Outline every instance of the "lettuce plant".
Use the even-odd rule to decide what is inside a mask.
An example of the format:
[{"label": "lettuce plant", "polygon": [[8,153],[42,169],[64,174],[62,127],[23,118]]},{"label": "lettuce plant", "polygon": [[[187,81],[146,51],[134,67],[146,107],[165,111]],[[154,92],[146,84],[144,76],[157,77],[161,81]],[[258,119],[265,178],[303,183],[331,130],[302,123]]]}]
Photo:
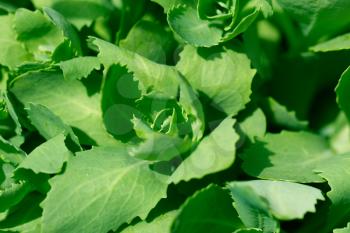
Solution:
[{"label": "lettuce plant", "polygon": [[350,54],[350,2],[346,0],[311,1],[272,0],[10,0],[0,0],[0,173],[0,232],[19,233],[312,233],[345,233],[350,232]]}]

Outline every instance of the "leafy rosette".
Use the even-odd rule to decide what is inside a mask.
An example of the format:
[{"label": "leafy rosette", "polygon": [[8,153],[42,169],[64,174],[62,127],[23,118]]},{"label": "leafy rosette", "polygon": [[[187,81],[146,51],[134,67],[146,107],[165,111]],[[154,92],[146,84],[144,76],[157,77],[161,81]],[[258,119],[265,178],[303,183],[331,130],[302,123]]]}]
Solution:
[{"label": "leafy rosette", "polygon": [[138,54],[96,38],[91,38],[92,44],[98,48],[99,52],[98,57],[105,69],[105,76],[102,91],[102,109],[104,122],[108,131],[118,140],[129,143],[129,151],[131,155],[147,160],[162,161],[168,161],[186,152],[202,138],[204,131],[204,116],[201,104],[196,93],[174,67],[158,64]]}]

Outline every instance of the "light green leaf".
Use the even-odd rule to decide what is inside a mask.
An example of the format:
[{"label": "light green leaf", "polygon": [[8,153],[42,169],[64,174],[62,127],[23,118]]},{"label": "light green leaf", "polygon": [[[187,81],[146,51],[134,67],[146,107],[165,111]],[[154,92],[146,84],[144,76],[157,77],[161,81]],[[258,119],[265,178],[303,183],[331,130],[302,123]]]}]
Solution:
[{"label": "light green leaf", "polygon": [[148,59],[137,54],[122,48],[116,46],[108,42],[96,38],[92,38],[92,43],[98,47],[99,52],[98,56],[101,62],[105,66],[105,70],[114,64],[119,64],[122,66],[126,66],[129,71],[133,73],[135,80],[139,81],[139,88],[143,95],[151,95],[153,94],[162,97],[163,96],[173,98],[177,96],[178,86],[178,74],[176,70],[172,67],[164,65],[158,64]]},{"label": "light green leaf", "polygon": [[234,232],[235,233],[263,233],[263,230],[255,228],[249,228],[247,229],[240,229]]},{"label": "light green leaf", "polygon": [[264,179],[281,180],[292,181],[304,183],[317,182],[325,182],[322,178],[313,171],[317,167],[322,163],[326,163],[333,155],[326,140],[319,136],[308,132],[293,132],[283,131],[279,134],[268,134],[262,138],[258,138],[254,144],[253,144],[245,150],[242,156],[243,162],[242,166],[244,171],[250,175]]},{"label": "light green leaf", "polygon": [[290,111],[284,106],[279,103],[274,99],[270,97],[266,100],[266,115],[268,116],[270,123],[282,127],[286,129],[295,130],[299,130],[306,129],[308,124],[308,122],[306,121],[302,121],[298,119],[294,111]]},{"label": "light green leaf", "polygon": [[342,35],[329,40],[310,47],[310,50],[314,52],[326,52],[333,51],[346,50],[350,49],[350,33],[348,33],[343,35]]},{"label": "light green leaf", "polygon": [[0,161],[0,171],[2,175],[0,182],[0,189],[3,190],[8,189],[6,188],[11,188],[15,182],[14,178],[13,177],[14,174],[13,173],[15,169],[15,165],[8,163],[9,162]]},{"label": "light green leaf", "polygon": [[59,173],[62,169],[63,165],[68,159],[72,155],[70,151],[66,147],[64,142],[65,138],[64,134],[60,134],[56,136],[37,147],[20,163],[17,169],[27,169],[31,170],[36,173],[54,174]]},{"label": "light green leaf", "polygon": [[15,131],[17,135],[21,135],[22,133],[22,127],[19,121],[18,115],[17,114],[15,110],[13,105],[8,97],[7,91],[3,96],[5,102],[6,108],[6,110],[11,117],[14,122],[16,126]]},{"label": "light green leaf", "polygon": [[0,47],[2,52],[0,54],[0,63],[5,66],[7,66],[11,69],[15,68],[26,61],[32,60],[31,55],[26,51],[24,47],[21,43],[17,41],[17,36],[15,31],[13,25],[15,19],[14,15],[4,15],[0,16],[0,25],[2,32],[0,36]]},{"label": "light green leaf", "polygon": [[233,206],[237,211],[240,218],[246,227],[250,228],[254,228],[261,229],[265,233],[272,233],[279,232],[279,224],[277,220],[273,217],[269,210],[268,202],[258,195],[251,187],[242,185],[241,187],[240,182],[233,182],[227,185],[229,190],[230,190],[232,198],[234,201]]},{"label": "light green leaf", "polygon": [[194,233],[204,233],[202,232],[211,233],[230,233],[243,227],[242,223],[239,219],[237,213],[232,205],[232,200],[227,190],[225,190],[218,186],[214,185],[211,185],[206,188],[199,191],[187,200],[180,209],[178,215],[173,224],[172,229],[172,233],[185,233],[189,232]]},{"label": "light green leaf", "polygon": [[[145,18],[147,19],[142,19],[135,24],[128,34],[126,38],[120,42],[120,47],[124,48],[139,54],[155,62],[162,64],[166,64],[168,58],[173,59],[173,57],[168,55],[172,54],[172,50],[176,47],[172,32],[168,29],[170,28],[165,27],[156,21]],[[169,62],[173,62],[171,59]]]},{"label": "light green leaf", "polygon": [[42,14],[40,11],[33,12],[29,10],[20,8],[22,9],[17,10],[15,16],[14,27],[17,34],[17,39],[23,43],[28,51],[33,54],[35,59],[41,61],[46,61],[51,59],[51,55],[59,44],[63,43],[64,39],[64,35],[62,31],[50,21],[50,19]]},{"label": "light green leaf", "polygon": [[79,139],[82,144],[90,144],[109,145],[118,143],[106,131],[103,124],[102,115],[102,111],[100,110],[99,95],[95,94],[89,96],[85,87],[82,83],[76,80],[64,80],[63,76],[59,72],[53,71],[41,71],[37,72],[30,72],[16,79],[11,90],[20,101],[27,106],[31,103],[43,105],[49,109],[66,123],[83,131],[86,135],[79,133],[78,135]]},{"label": "light green leaf", "polygon": [[178,35],[186,42],[194,46],[203,47],[208,47],[219,44],[222,34],[222,30],[218,28],[207,20],[200,19],[195,8],[190,7],[186,6],[177,6],[168,11],[168,21],[169,25],[174,32]]},{"label": "light green leaf", "polygon": [[316,212],[315,206],[318,200],[325,200],[320,190],[309,186],[296,183],[287,182],[281,181],[277,181],[257,180],[255,181],[237,182],[233,182],[228,185],[229,189],[233,192],[235,192],[235,189],[251,189],[258,195],[267,203],[268,207],[267,211],[270,211],[272,215],[278,219],[283,220],[303,219],[304,215],[308,212]]},{"label": "light green leaf", "polygon": [[101,66],[101,65],[98,58],[94,57],[87,56],[85,57],[78,57],[68,60],[60,62],[59,66],[63,72],[63,75],[66,80],[80,80],[83,78],[87,78],[93,70],[99,70]]},{"label": "light green leaf", "polygon": [[105,17],[109,16],[113,8],[112,4],[108,1],[102,0],[33,0],[34,5],[38,8],[50,7],[57,11],[61,14],[69,21],[79,29],[80,29],[84,26],[90,26],[94,20],[100,17]]},{"label": "light green leaf", "polygon": [[336,229],[334,229],[333,233],[350,233],[350,223],[348,223],[346,228]]},{"label": "light green leaf", "polygon": [[29,118],[31,122],[43,137],[48,140],[57,136],[62,133],[63,133],[65,137],[69,135],[73,142],[78,146],[80,145],[78,137],[74,133],[70,126],[66,124],[57,116],[53,113],[46,107],[42,105],[29,103],[26,110]]},{"label": "light green leaf", "polygon": [[177,211],[171,211],[169,212],[156,218],[150,222],[143,221],[133,226],[129,226],[124,230],[120,233],[167,233],[171,233],[171,226],[177,214]]},{"label": "light green leaf", "polygon": [[171,182],[178,183],[181,181],[188,181],[192,179],[204,177],[206,175],[221,171],[226,169],[231,166],[235,159],[236,143],[239,138],[233,127],[235,120],[227,118],[212,132],[200,142],[196,149],[192,153],[189,157],[185,159],[175,171],[170,179]]},{"label": "light green leaf", "polygon": [[[110,230],[115,230],[122,224],[130,221],[134,218],[138,216],[144,219],[152,208],[155,206],[160,199],[165,197],[167,188],[166,177],[150,170],[147,162],[138,160],[127,155],[125,148],[112,148],[95,148],[89,151],[81,152],[77,153],[77,156],[69,161],[65,173],[56,177],[50,181],[51,189],[42,205],[43,209],[42,230],[44,232],[60,233],[65,232],[83,232],[87,233],[106,232]],[[58,213],[66,213],[64,216]]]},{"label": "light green leaf", "polygon": [[350,126],[346,117],[344,113],[340,112],[338,116],[335,120],[335,121],[330,124],[324,131],[328,130],[327,135],[329,137],[330,145],[335,152],[339,154],[344,154],[342,153],[350,152]]},{"label": "light green leaf", "polygon": [[255,141],[255,137],[264,137],[265,134],[267,129],[267,125],[266,118],[263,112],[260,108],[257,108],[252,114],[247,117],[241,122],[239,124],[240,129],[241,129],[246,136],[253,142]]},{"label": "light green leaf", "polygon": [[206,48],[195,48],[191,46],[186,46],[180,56],[182,57],[177,65],[178,70],[182,73],[192,86],[194,88],[203,93],[212,100],[213,104],[220,110],[230,115],[235,115],[246,106],[244,105],[249,102],[251,91],[251,83],[256,71],[250,67],[250,61],[246,55],[238,52],[238,46],[234,46],[233,48],[222,47]]}]

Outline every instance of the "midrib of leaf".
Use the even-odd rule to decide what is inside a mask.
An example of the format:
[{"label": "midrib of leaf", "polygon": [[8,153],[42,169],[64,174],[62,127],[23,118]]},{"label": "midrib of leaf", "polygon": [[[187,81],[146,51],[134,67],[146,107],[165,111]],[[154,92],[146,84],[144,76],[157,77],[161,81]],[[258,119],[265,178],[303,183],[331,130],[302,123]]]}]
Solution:
[{"label": "midrib of leaf", "polygon": [[[109,186],[113,187],[102,191],[97,195],[90,201],[80,206],[82,207],[80,211],[78,213],[82,212],[95,201],[99,199],[101,195],[104,195],[105,193],[109,193],[109,198],[117,186],[117,185],[124,177],[127,173],[133,169],[133,168],[145,163],[147,163],[143,161],[130,165],[125,168],[121,170],[125,170],[123,171],[119,174],[113,182],[111,186]],[[102,180],[106,177],[116,175],[121,171],[118,169],[108,172],[106,172],[102,175],[81,183],[73,190],[63,198],[60,201],[53,210],[50,211],[51,213],[56,211],[60,206],[76,192],[81,189],[85,186],[95,182],[102,179]],[[136,183],[135,181],[134,184]]]},{"label": "midrib of leaf", "polygon": [[[109,194],[102,206],[103,206],[96,214],[94,218],[93,218],[85,225],[88,226],[94,221],[94,220],[98,218],[100,213],[104,210],[104,208],[110,200],[113,192],[117,186],[117,183],[123,178],[119,178],[121,179],[114,181],[112,187],[110,190]],[[140,171],[139,169],[136,170],[137,174],[137,179],[135,179],[135,182],[133,182],[132,186],[128,193],[128,195],[123,203],[120,207],[118,211],[115,215],[118,216],[120,216],[120,212],[125,209],[123,209],[126,204],[130,199],[134,192],[136,185],[136,181],[138,180]],[[125,176],[127,172],[126,170],[122,175],[123,176]],[[136,165],[138,164],[133,164]]]}]

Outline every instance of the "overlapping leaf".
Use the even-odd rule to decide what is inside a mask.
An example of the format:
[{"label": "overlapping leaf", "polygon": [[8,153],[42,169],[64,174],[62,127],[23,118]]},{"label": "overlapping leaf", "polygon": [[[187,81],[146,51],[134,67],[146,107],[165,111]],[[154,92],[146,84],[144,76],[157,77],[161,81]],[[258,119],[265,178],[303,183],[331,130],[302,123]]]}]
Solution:
[{"label": "overlapping leaf", "polygon": [[[167,186],[165,177],[154,172],[149,169],[147,162],[138,160],[128,156],[124,148],[96,148],[92,150],[78,153],[77,157],[72,159],[68,163],[67,168],[64,174],[58,176],[51,180],[51,189],[42,205],[43,209],[42,231],[47,232],[107,232],[112,229],[115,230],[121,225],[126,222],[130,222],[135,217],[140,216],[143,220],[161,198],[165,197]],[[64,215],[58,214],[64,212],[68,215]]]}]

